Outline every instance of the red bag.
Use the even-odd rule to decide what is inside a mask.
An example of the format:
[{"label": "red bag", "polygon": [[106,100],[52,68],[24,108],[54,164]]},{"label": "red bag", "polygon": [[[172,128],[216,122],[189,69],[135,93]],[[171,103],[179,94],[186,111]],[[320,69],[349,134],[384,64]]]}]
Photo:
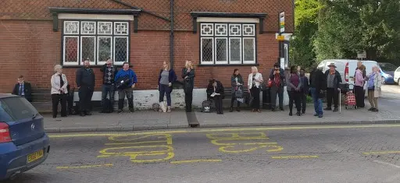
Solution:
[{"label": "red bag", "polygon": [[272,86],[272,80],[270,78],[268,81],[268,87],[271,88]]}]

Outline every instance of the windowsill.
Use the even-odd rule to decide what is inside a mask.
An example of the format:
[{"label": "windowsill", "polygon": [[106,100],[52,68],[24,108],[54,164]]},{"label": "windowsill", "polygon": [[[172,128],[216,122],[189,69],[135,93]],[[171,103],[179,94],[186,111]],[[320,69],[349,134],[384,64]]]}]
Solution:
[{"label": "windowsill", "polygon": [[204,64],[200,64],[196,66],[200,67],[227,67],[232,66],[236,67],[241,66],[259,66],[259,64],[257,63],[253,64],[215,64],[211,65],[210,63],[210,65]]},{"label": "windowsill", "polygon": [[[83,65],[62,65],[63,68],[79,68],[83,67]],[[90,68],[100,68],[104,66],[105,65],[91,65]],[[114,65],[115,67],[120,68],[123,66],[121,65]],[[132,66],[129,67],[132,68]]]}]

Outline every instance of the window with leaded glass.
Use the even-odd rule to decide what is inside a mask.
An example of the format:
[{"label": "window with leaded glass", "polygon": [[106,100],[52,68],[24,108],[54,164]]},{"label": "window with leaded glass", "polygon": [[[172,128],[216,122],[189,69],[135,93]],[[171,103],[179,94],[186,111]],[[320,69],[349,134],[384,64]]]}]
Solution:
[{"label": "window with leaded glass", "polygon": [[116,65],[121,65],[125,62],[129,62],[129,22],[119,21],[99,21],[88,20],[90,21],[65,20],[63,23],[63,51],[62,55],[63,65],[70,66],[82,65],[83,60],[89,59],[92,65],[104,65],[108,59],[112,59]]},{"label": "window with leaded glass", "polygon": [[256,64],[256,28],[255,24],[233,23],[200,23],[200,60],[202,65],[227,64]]}]

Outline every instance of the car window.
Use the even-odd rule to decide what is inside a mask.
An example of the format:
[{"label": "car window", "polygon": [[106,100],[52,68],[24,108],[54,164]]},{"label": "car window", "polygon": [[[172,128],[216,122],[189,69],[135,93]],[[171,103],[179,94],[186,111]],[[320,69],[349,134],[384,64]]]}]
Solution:
[{"label": "car window", "polygon": [[395,71],[397,67],[394,65],[390,63],[380,63],[379,66],[380,66],[382,70],[387,71]]},{"label": "car window", "polygon": [[0,99],[0,121],[5,122],[17,121],[19,120],[28,119],[33,117],[33,115],[38,113],[37,111],[26,99],[18,97],[9,97],[11,98],[6,98]]}]

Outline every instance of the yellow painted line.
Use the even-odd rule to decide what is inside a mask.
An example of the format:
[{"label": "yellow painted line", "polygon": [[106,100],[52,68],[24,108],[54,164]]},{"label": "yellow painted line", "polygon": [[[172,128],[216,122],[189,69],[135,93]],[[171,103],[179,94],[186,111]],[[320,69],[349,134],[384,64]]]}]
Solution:
[{"label": "yellow painted line", "polygon": [[111,167],[114,165],[112,164],[105,164],[101,165],[92,165],[76,166],[59,166],[55,168],[57,169],[81,169],[94,168],[107,167]]},{"label": "yellow painted line", "polygon": [[363,152],[364,155],[377,155],[392,154],[400,154],[400,151],[376,151],[374,152]]},{"label": "yellow painted line", "polygon": [[222,160],[220,159],[200,159],[196,160],[186,160],[176,161],[172,161],[169,163],[173,164],[177,164],[192,163],[207,162],[222,162]]},{"label": "yellow painted line", "polygon": [[152,134],[150,135],[161,134],[174,134],[195,133],[199,133],[222,132],[227,132],[250,131],[272,131],[295,130],[299,130],[322,129],[341,129],[364,128],[387,128],[400,127],[400,124],[392,124],[388,125],[382,124],[378,124],[376,125],[337,125],[339,126],[332,125],[326,126],[322,125],[308,126],[293,126],[271,127],[245,128],[215,129],[210,129],[188,130],[166,131],[161,131],[139,132],[135,132],[123,134],[119,133],[102,133],[70,134],[52,134],[48,136],[51,138],[61,138],[82,137],[105,137],[114,136],[139,135],[147,135]]},{"label": "yellow painted line", "polygon": [[319,158],[319,156],[313,155],[295,155],[293,156],[271,156],[272,159],[306,159]]}]

